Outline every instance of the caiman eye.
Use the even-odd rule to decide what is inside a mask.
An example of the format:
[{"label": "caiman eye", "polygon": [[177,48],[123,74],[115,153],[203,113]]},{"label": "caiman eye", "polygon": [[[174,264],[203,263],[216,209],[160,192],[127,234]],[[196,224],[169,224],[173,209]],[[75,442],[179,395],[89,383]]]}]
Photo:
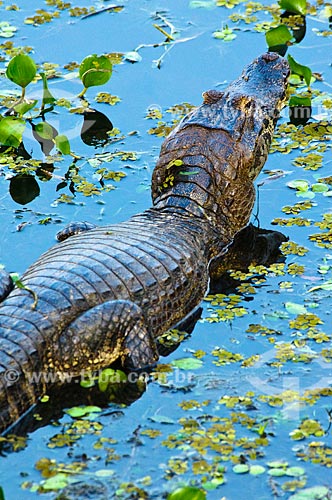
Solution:
[{"label": "caiman eye", "polygon": [[255,107],[255,101],[253,97],[251,96],[237,96],[232,99],[232,105],[238,109],[240,110],[247,111],[254,107]]},{"label": "caiman eye", "polygon": [[217,102],[223,97],[224,93],[217,90],[209,90],[202,93],[203,100],[203,103],[206,104],[213,104]]}]

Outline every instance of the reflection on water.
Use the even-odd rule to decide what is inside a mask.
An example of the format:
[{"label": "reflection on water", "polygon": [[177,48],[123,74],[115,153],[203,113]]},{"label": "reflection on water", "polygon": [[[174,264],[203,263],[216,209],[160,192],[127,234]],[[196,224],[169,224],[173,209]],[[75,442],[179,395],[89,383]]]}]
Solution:
[{"label": "reflection on water", "polygon": [[[209,500],[256,498],[262,500],[280,495],[288,498],[301,488],[331,484],[326,472],[330,464],[329,415],[331,375],[330,286],[331,274],[329,200],[330,183],[328,125],[321,126],[323,102],[330,103],[330,37],[314,33],[328,31],[331,20],[323,16],[324,7],[311,6],[310,17],[294,19],[293,37],[302,44],[287,50],[297,59],[323,75],[326,81],[314,83],[312,138],[300,125],[291,125],[285,113],[278,138],[277,152],[270,155],[264,173],[270,180],[261,187],[258,205],[261,225],[269,230],[272,218],[281,221],[283,233],[290,239],[288,252],[267,268],[256,265],[249,273],[233,272],[215,288],[217,306],[206,301],[194,331],[156,369],[159,377],[145,385],[128,387],[127,406],[110,401],[110,394],[92,394],[95,389],[64,388],[49,405],[38,408],[43,426],[32,432],[20,451],[20,441],[13,436],[11,443],[20,452],[0,456],[0,483],[7,499],[60,498],[56,486],[67,484],[66,498],[161,498],[181,484],[205,485]],[[188,2],[131,0],[120,13],[103,13],[82,19],[61,11],[51,22],[38,26],[25,25],[23,21],[42,5],[32,1],[19,11],[1,10],[2,17],[19,28],[13,39],[15,46],[33,45],[36,62],[54,61],[62,66],[92,53],[133,52],[138,46],[141,62],[120,64],[114,71],[107,90],[122,99],[110,109],[105,103],[93,103],[94,91],[87,93],[91,108],[105,116],[95,138],[85,134],[85,114],[68,117],[67,111],[49,112],[44,118],[59,132],[69,135],[73,151],[83,159],[45,157],[29,126],[23,148],[14,154],[21,157],[25,172],[11,171],[1,162],[0,231],[0,260],[9,270],[21,272],[54,242],[55,232],[69,220],[85,220],[97,223],[120,221],[150,206],[149,183],[162,140],[150,132],[152,119],[146,119],[146,109],[165,110],[178,103],[200,104],[202,92],[210,88],[223,90],[226,81],[234,79],[248,62],[265,50],[264,23],[288,18],[267,2],[264,8],[250,13],[256,4],[232,2],[233,8],[216,7],[214,2],[195,2],[207,7],[191,9]],[[114,171],[128,174],[114,191],[100,191],[87,198],[77,187],[81,173],[95,188],[103,174],[97,173],[100,155],[104,155]],[[165,37],[152,25],[160,20],[164,16],[187,41],[162,47]],[[100,405],[102,412],[80,418],[70,417],[62,408],[80,403]],[[60,97],[78,95],[76,79],[56,78],[48,81],[51,89],[61,87]],[[269,463],[296,466],[299,476],[271,476]],[[283,240],[282,234],[263,234],[257,247],[264,258],[268,247]],[[234,475],[233,463],[266,468],[258,479],[249,473]],[[236,36],[231,42],[213,39],[212,32],[227,24]],[[32,411],[20,430],[38,427],[38,415]],[[122,131],[107,145],[105,131],[112,123]],[[191,360],[195,368],[175,370],[172,361]],[[308,185],[307,191],[287,188],[287,183],[300,180]],[[325,248],[311,242],[309,236],[320,230]],[[248,255],[248,243],[238,250],[245,262]],[[54,201],[57,188],[67,196]],[[0,89],[6,91],[5,79],[0,78]],[[163,22],[161,28],[170,33],[171,27]],[[55,11],[48,1],[43,8]],[[95,2],[86,0],[88,10]],[[55,422],[44,426],[51,416]],[[9,193],[12,188],[16,202]]]}]

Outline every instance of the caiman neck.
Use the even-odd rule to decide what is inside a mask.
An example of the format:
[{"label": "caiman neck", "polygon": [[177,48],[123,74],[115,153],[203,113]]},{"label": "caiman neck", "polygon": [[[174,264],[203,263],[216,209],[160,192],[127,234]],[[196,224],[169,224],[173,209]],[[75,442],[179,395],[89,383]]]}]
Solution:
[{"label": "caiman neck", "polygon": [[209,129],[199,126],[192,125],[167,138],[163,145],[160,157],[153,175],[152,187],[154,207],[158,210],[171,210],[177,213],[183,213],[209,223],[210,227],[221,235],[224,241],[229,241],[233,239],[234,235],[248,223],[255,197],[255,193],[252,181],[248,175],[248,162],[243,145],[233,140],[226,131],[218,129]]},{"label": "caiman neck", "polygon": [[210,220],[202,209],[193,202],[188,202],[185,206],[181,206],[180,198],[174,197],[174,200],[168,199],[168,203],[158,203],[152,208],[147,211],[149,213],[153,212],[154,218],[159,217],[163,219],[167,224],[167,229],[168,233],[174,232],[177,238],[184,237],[185,233],[190,234],[193,238],[194,245],[201,248],[201,254],[209,261],[224,252],[226,248],[232,240],[227,233],[224,228],[216,228],[215,224],[211,224]]}]

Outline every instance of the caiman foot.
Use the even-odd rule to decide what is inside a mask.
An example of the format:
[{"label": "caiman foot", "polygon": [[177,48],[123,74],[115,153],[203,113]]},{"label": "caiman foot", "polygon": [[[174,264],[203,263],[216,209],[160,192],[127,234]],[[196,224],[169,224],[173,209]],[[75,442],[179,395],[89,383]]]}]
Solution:
[{"label": "caiman foot", "polygon": [[158,359],[158,355],[155,342],[148,330],[140,307],[128,300],[113,300],[96,306],[77,317],[60,336],[58,346],[51,354],[51,358],[55,359],[55,369],[59,364],[61,370],[74,372],[78,375],[84,370],[94,371],[108,366],[119,358],[126,369],[137,370],[153,365]]},{"label": "caiman foot", "polygon": [[56,235],[56,239],[59,241],[63,241],[72,236],[83,232],[88,231],[96,227],[96,225],[88,222],[70,222],[66,227],[59,231]]},{"label": "caiman foot", "polygon": [[1,269],[0,270],[0,302],[1,302],[7,297],[14,287],[14,284],[10,275],[5,270]]}]

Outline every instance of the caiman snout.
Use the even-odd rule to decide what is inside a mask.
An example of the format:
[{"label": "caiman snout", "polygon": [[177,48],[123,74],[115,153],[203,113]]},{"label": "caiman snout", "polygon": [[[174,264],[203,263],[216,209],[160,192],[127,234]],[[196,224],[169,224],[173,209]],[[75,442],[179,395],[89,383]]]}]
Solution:
[{"label": "caiman snout", "polygon": [[290,71],[288,62],[285,59],[275,52],[268,52],[257,58],[255,62],[258,64],[260,63],[260,60],[265,62],[268,66],[267,71],[277,71],[281,72],[284,78],[288,78]]}]

